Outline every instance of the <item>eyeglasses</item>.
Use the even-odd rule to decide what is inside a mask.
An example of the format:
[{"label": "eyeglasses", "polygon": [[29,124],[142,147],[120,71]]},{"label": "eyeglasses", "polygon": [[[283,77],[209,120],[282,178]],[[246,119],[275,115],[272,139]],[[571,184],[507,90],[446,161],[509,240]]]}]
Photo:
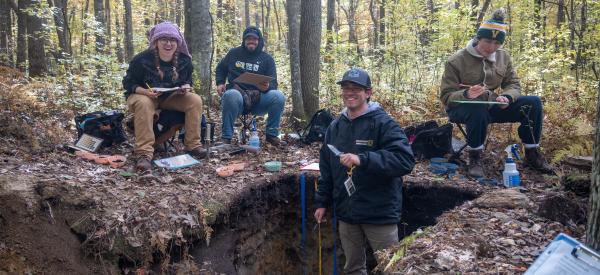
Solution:
[{"label": "eyeglasses", "polygon": [[357,86],[342,86],[341,89],[342,93],[347,94],[357,94],[363,91],[365,91],[365,88]]},{"label": "eyeglasses", "polygon": [[177,40],[173,38],[160,38],[158,41],[163,44],[166,44],[170,42],[172,44],[176,44],[177,42]]}]

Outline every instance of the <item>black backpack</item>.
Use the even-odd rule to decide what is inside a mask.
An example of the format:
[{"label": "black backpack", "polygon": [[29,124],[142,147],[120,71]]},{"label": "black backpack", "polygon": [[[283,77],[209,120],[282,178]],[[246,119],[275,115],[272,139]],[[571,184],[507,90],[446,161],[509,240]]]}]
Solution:
[{"label": "black backpack", "polygon": [[122,121],[125,115],[121,112],[113,110],[109,111],[102,111],[94,112],[74,117],[78,136],[79,139],[84,133],[95,137],[104,139],[101,146],[106,147],[123,142],[126,138],[122,125]]},{"label": "black backpack", "polygon": [[326,131],[329,126],[334,119],[334,118],[328,109],[321,109],[314,114],[311,119],[309,123],[303,131],[301,137],[302,135],[302,141],[307,144],[318,141],[322,142],[324,139]]},{"label": "black backpack", "polygon": [[434,121],[427,121],[427,122],[414,126],[409,126],[404,129],[406,135],[408,139],[414,154],[417,159],[425,158],[428,159],[435,157],[441,157],[452,151],[452,133],[453,127],[451,123],[440,126]]}]

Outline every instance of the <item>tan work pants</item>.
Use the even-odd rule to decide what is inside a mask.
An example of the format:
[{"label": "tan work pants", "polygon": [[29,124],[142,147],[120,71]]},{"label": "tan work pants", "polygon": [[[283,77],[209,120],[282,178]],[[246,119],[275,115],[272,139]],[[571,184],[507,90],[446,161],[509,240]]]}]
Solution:
[{"label": "tan work pants", "polygon": [[185,113],[185,138],[184,143],[187,150],[191,150],[201,146],[200,130],[201,115],[203,111],[201,96],[189,92],[184,94],[173,94],[164,100],[151,98],[145,95],[135,94],[130,95],[127,100],[127,104],[130,112],[134,113],[135,146],[134,155],[139,156],[153,157],[154,150],[155,136],[153,130],[154,115],[157,109],[179,111]]},{"label": "tan work pants", "polygon": [[381,250],[392,246],[398,243],[398,228],[396,224],[386,225],[358,224],[349,224],[339,220],[339,233],[346,261],[344,267],[344,274],[348,275],[357,274],[367,274],[366,265],[366,241],[368,241],[373,251]]}]

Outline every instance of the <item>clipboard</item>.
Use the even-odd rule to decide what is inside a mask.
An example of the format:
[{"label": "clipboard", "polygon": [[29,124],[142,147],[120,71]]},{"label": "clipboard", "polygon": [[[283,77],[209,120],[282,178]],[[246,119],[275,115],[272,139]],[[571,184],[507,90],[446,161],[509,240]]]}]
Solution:
[{"label": "clipboard", "polygon": [[175,170],[188,167],[199,164],[200,162],[188,154],[184,154],[178,156],[154,160],[155,165],[159,167],[166,168],[171,170]]},{"label": "clipboard", "polygon": [[456,101],[452,101],[452,103],[467,104],[482,104],[499,105],[506,105],[510,104],[506,102],[492,101],[479,101],[461,100],[454,100]]},{"label": "clipboard", "polygon": [[274,77],[247,72],[245,72],[239,76],[235,79],[232,81],[235,83],[247,84],[255,86],[257,86],[261,83],[265,82],[269,82],[274,79],[272,78]]},{"label": "clipboard", "polygon": [[317,163],[315,162],[304,166],[299,169],[302,171],[314,171],[318,172],[320,171],[319,167],[319,163]]},{"label": "clipboard", "polygon": [[181,89],[181,87],[164,88],[156,87],[158,88],[152,88],[152,90],[158,93],[167,93],[176,91]]},{"label": "clipboard", "polygon": [[561,232],[544,250],[524,274],[527,275],[558,274],[589,275],[600,274],[600,254],[571,237]]}]

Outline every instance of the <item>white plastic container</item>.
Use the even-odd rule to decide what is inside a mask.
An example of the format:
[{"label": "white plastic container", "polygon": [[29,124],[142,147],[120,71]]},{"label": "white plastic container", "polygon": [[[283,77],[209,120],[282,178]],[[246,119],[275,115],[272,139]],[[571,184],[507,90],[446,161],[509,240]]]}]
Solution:
[{"label": "white plastic container", "polygon": [[518,171],[516,168],[516,164],[513,160],[512,158],[507,158],[505,162],[505,167],[503,173],[503,185],[508,188],[516,187],[520,186],[520,176]]}]

